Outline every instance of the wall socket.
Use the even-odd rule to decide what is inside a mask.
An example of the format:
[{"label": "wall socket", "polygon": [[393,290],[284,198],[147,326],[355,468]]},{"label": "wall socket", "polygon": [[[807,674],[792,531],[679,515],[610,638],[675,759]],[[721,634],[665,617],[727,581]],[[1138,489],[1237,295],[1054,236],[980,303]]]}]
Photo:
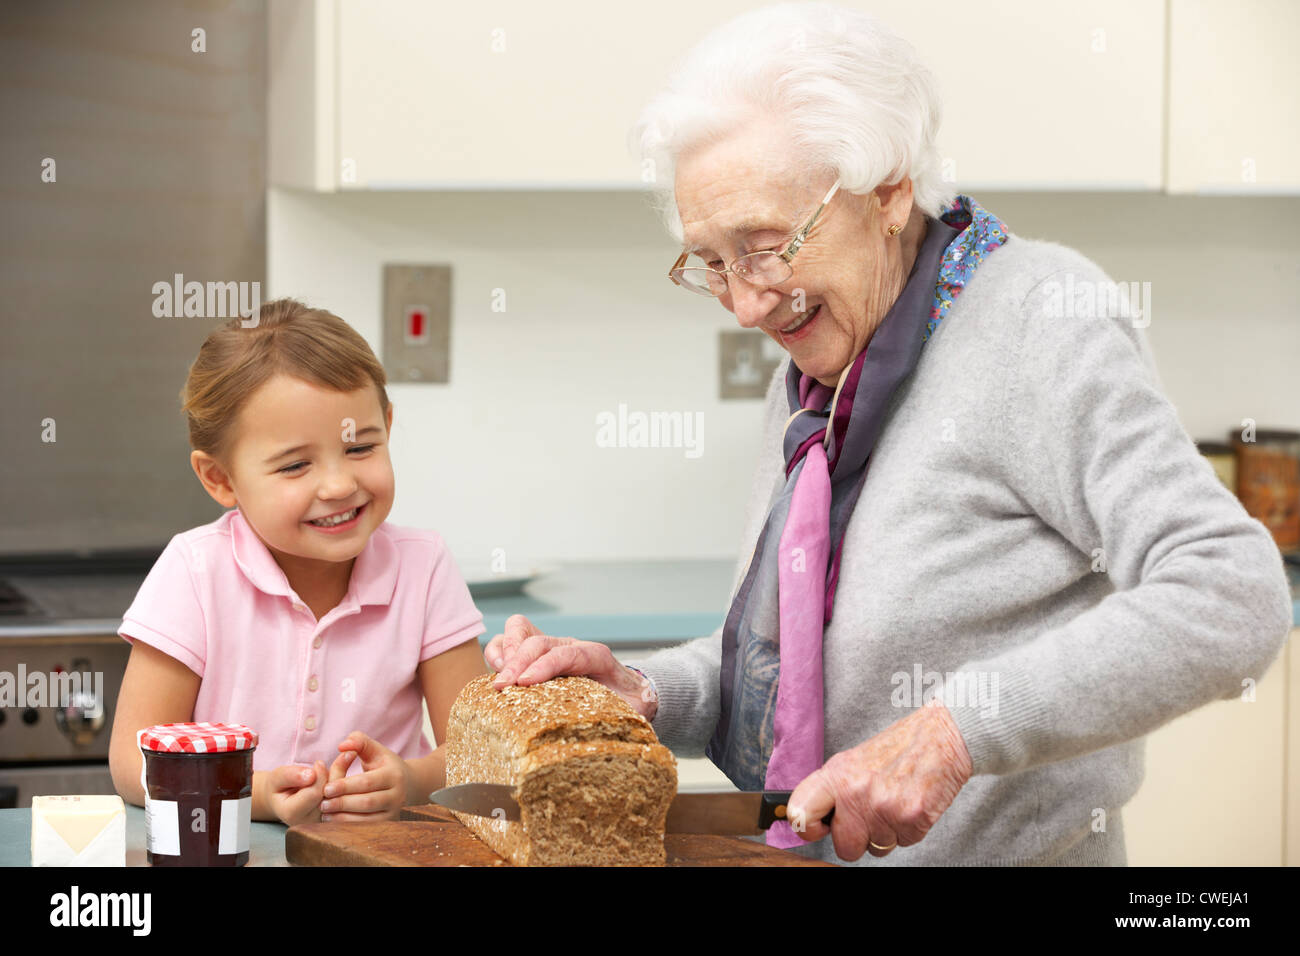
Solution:
[{"label": "wall socket", "polygon": [[449,383],[451,279],[451,266],[428,264],[383,264],[383,291],[382,360],[390,383]]},{"label": "wall socket", "polygon": [[720,331],[719,336],[719,399],[763,399],[772,376],[786,354],[770,337],[758,331],[743,330],[739,331]]}]

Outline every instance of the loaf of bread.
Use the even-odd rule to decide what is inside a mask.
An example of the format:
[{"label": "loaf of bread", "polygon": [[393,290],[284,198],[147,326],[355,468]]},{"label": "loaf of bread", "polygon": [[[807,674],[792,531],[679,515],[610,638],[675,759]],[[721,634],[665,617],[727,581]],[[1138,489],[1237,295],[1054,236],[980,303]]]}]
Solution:
[{"label": "loaf of bread", "polygon": [[676,760],[659,741],[649,723],[614,692],[587,677],[561,677],[536,685],[494,689],[491,675],[472,680],[462,691],[451,709],[447,736],[446,785],[480,782],[512,785],[520,811],[520,821],[455,812],[459,820],[502,857],[519,866],[596,865],[664,865],[664,828],[666,813],[677,791]]}]

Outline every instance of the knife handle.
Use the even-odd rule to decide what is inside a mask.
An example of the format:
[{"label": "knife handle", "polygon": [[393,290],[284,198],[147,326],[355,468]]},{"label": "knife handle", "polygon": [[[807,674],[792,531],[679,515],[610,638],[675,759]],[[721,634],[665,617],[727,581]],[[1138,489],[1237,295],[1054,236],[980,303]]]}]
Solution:
[{"label": "knife handle", "polygon": [[[763,791],[759,823],[761,829],[766,830],[778,820],[785,820],[787,815],[787,805],[793,791]],[[834,816],[834,807],[822,820],[822,823],[829,826]]]}]

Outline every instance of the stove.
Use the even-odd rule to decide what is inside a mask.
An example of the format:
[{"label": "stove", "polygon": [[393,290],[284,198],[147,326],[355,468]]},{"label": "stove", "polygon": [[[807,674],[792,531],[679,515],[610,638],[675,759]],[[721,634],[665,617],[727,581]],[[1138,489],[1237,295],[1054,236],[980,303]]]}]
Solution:
[{"label": "stove", "polygon": [[35,794],[115,792],[107,764],[113,714],[131,646],[115,632],[160,550],[88,557],[63,555],[0,559],[0,808],[27,807]]}]

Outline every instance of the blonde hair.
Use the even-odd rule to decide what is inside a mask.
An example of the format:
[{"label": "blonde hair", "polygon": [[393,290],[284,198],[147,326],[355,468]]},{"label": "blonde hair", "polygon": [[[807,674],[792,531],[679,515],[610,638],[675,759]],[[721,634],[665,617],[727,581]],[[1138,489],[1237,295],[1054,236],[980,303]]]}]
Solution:
[{"label": "blonde hair", "polygon": [[287,297],[262,304],[257,324],[246,328],[238,317],[211,332],[200,348],[180,393],[182,410],[187,420],[191,448],[205,452],[223,464],[228,463],[238,414],[257,389],[277,374],[286,374],[316,385],[347,393],[372,383],[376,386],[382,412],[386,418],[389,407],[384,369],[363,337],[338,316]]}]

